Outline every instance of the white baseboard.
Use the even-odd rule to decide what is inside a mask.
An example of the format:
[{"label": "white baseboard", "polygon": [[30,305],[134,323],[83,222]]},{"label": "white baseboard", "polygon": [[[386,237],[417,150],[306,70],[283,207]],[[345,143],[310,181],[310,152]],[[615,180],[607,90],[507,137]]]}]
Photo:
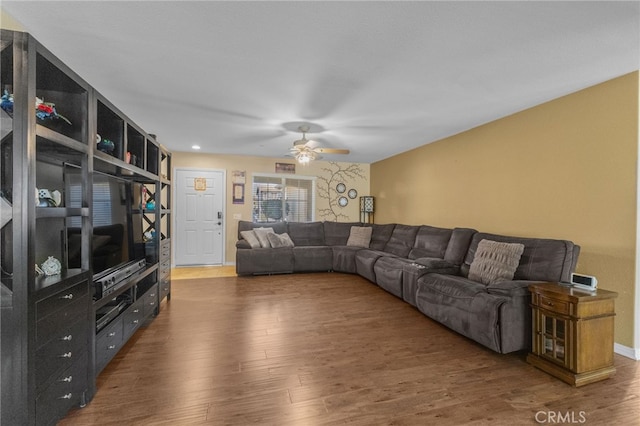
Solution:
[{"label": "white baseboard", "polygon": [[618,354],[637,361],[640,360],[640,348],[632,348],[616,343],[614,343],[614,352]]},{"label": "white baseboard", "polygon": [[236,264],[236,262],[225,262],[224,265],[227,266],[235,266]]}]

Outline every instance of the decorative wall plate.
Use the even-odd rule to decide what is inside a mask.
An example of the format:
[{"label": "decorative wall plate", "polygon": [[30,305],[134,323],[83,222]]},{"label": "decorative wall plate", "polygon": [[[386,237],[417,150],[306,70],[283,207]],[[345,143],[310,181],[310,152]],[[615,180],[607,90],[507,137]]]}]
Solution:
[{"label": "decorative wall plate", "polygon": [[348,205],[348,199],[345,197],[343,196],[338,199],[338,204],[342,207],[344,207]]},{"label": "decorative wall plate", "polygon": [[344,183],[340,183],[336,186],[336,190],[337,192],[342,194],[343,193],[346,191],[346,185]]},{"label": "decorative wall plate", "polygon": [[350,189],[348,192],[348,197],[351,199],[355,199],[357,196],[358,195],[357,190],[353,189]]}]

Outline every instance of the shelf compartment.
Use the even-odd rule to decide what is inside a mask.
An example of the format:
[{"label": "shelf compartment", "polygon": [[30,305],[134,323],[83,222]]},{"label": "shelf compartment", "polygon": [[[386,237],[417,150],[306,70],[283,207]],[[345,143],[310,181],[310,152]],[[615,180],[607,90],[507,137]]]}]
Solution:
[{"label": "shelf compartment", "polygon": [[97,108],[97,132],[103,141],[108,140],[112,141],[114,145],[114,150],[110,153],[105,150],[100,149],[100,144],[96,140],[96,150],[103,152],[120,160],[124,160],[124,142],[125,122],[123,118],[122,118],[102,102],[98,99]]},{"label": "shelf compartment", "polygon": [[46,103],[53,103],[58,114],[68,119],[71,123],[70,125],[61,118],[53,119],[38,120],[39,124],[75,140],[86,144],[87,136],[87,119],[88,91],[46,58],[38,52],[36,60],[36,96]]},{"label": "shelf compartment", "polygon": [[125,162],[139,168],[144,169],[145,140],[144,135],[128,123],[127,126],[127,151],[125,155]]},{"label": "shelf compartment", "polygon": [[159,175],[159,148],[151,139],[147,139],[146,146],[146,170],[151,173],[155,175]]}]

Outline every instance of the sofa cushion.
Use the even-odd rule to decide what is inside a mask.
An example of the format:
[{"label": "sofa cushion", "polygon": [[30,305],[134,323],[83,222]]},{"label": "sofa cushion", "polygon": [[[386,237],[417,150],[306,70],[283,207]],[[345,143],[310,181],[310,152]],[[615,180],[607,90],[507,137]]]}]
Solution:
[{"label": "sofa cushion", "polygon": [[479,242],[473,262],[470,266],[468,278],[486,284],[492,284],[501,281],[512,280],[519,263],[522,254],[524,250],[524,245],[520,243],[514,243],[498,242],[486,239]]},{"label": "sofa cushion", "polygon": [[262,227],[260,228],[256,228],[255,227],[254,232],[256,236],[259,241],[262,248],[270,248],[271,246],[267,236],[268,233],[274,233],[273,228],[269,227]]},{"label": "sofa cushion", "polygon": [[238,223],[238,239],[242,239],[241,232],[243,231],[250,230],[261,227],[269,227],[273,228],[275,234],[281,234],[288,231],[286,222],[261,222],[259,223],[241,220]]},{"label": "sofa cushion", "polygon": [[369,248],[375,250],[383,250],[390,238],[396,225],[394,224],[385,224],[381,225],[377,224],[372,224],[374,225],[369,225],[373,228],[371,240]]},{"label": "sofa cushion", "polygon": [[293,258],[294,272],[301,272],[330,271],[333,265],[333,252],[331,247],[327,246],[301,246],[292,248]]},{"label": "sofa cushion", "polygon": [[372,228],[370,227],[352,226],[351,228],[349,237],[346,246],[354,246],[358,247],[369,248],[370,242],[371,242]]},{"label": "sofa cushion", "polygon": [[415,259],[423,257],[440,258],[444,258],[452,233],[451,229],[440,228],[425,225],[420,226],[415,238],[415,243],[408,256],[409,259]]},{"label": "sofa cushion", "polygon": [[240,233],[242,238],[248,243],[251,248],[260,248],[261,244],[256,235],[254,230],[249,230],[245,231],[241,231]]},{"label": "sofa cushion", "polygon": [[451,235],[446,251],[444,255],[444,259],[457,265],[462,265],[469,248],[472,238],[477,232],[475,229],[465,228],[454,228]]},{"label": "sofa cushion", "polygon": [[354,275],[357,271],[356,268],[356,264],[355,257],[357,252],[364,250],[362,247],[348,246],[345,245],[341,246],[331,246],[333,253],[333,260],[332,269],[336,272],[353,273]]},{"label": "sofa cushion", "polygon": [[570,275],[575,269],[580,247],[569,241],[537,238],[514,237],[485,233],[476,233],[473,237],[461,268],[462,276],[468,276],[470,266],[473,261],[479,242],[484,239],[495,241],[514,243],[523,243],[524,251],[521,257],[519,265],[514,275],[514,280],[550,281],[554,282],[570,280]]},{"label": "sofa cushion", "polygon": [[293,252],[294,248],[288,247],[282,248],[274,248],[241,249],[236,251],[236,274],[241,275],[287,273],[292,273],[294,269],[293,267],[294,259]]},{"label": "sofa cushion", "polygon": [[325,244],[329,246],[342,246],[346,245],[350,234],[350,230],[352,226],[362,226],[362,224],[358,222],[331,222],[327,221],[323,224],[324,228],[324,232]]},{"label": "sofa cushion", "polygon": [[385,246],[384,251],[400,257],[407,257],[415,243],[416,235],[419,229],[419,226],[401,225],[396,225],[389,240]]},{"label": "sofa cushion", "polygon": [[288,228],[289,235],[296,246],[321,246],[325,245],[324,230],[323,222],[312,222],[306,223],[290,222]]},{"label": "sofa cushion", "polygon": [[355,265],[357,274],[375,283],[377,282],[375,274],[374,265],[379,258],[387,256],[394,257],[395,255],[387,252],[369,249],[361,249],[355,253]]},{"label": "sofa cushion", "polygon": [[279,234],[271,233],[267,233],[267,237],[272,248],[291,247],[295,247],[293,242],[287,233]]}]

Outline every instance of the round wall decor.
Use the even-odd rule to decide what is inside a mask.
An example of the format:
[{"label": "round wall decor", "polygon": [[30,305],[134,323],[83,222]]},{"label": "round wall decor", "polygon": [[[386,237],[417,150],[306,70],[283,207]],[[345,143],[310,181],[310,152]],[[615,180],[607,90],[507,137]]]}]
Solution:
[{"label": "round wall decor", "polygon": [[350,189],[348,192],[348,197],[351,199],[355,199],[357,196],[358,195],[357,190],[353,189]]},{"label": "round wall decor", "polygon": [[338,204],[342,207],[344,207],[348,205],[348,199],[346,197],[342,196],[338,199]]},{"label": "round wall decor", "polygon": [[338,183],[336,187],[336,190],[337,192],[342,194],[343,193],[346,191],[346,185],[343,183]]}]

